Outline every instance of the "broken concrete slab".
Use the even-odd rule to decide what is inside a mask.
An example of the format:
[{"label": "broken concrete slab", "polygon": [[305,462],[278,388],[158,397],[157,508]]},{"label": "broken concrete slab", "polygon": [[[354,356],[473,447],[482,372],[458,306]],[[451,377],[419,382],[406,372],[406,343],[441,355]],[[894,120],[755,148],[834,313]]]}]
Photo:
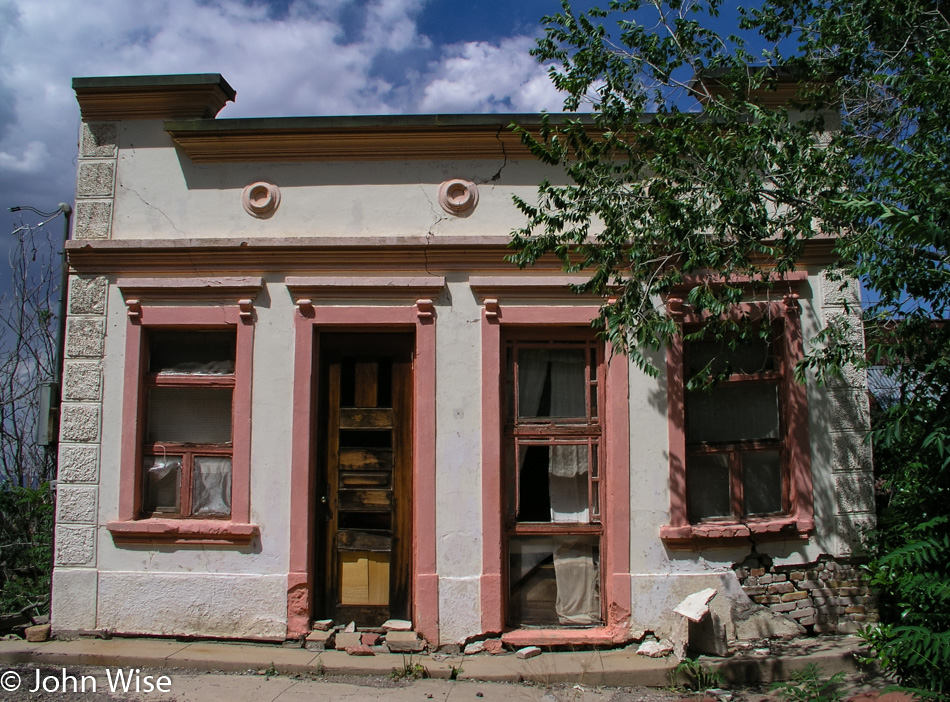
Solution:
[{"label": "broken concrete slab", "polygon": [[26,641],[35,643],[44,642],[48,640],[51,629],[51,624],[40,624],[25,628]]},{"label": "broken concrete slab", "polygon": [[464,655],[474,655],[485,651],[485,641],[476,641],[478,642],[473,642],[466,645],[463,651]]},{"label": "broken concrete slab", "polygon": [[529,646],[519,649],[516,653],[516,657],[519,659],[529,659],[541,655],[542,652],[541,649],[535,646]]},{"label": "broken concrete slab", "polygon": [[792,638],[805,633],[805,629],[792,619],[763,608],[752,612],[746,618],[734,618],[736,640],[749,640],[779,638]]},{"label": "broken concrete slab", "polygon": [[658,658],[667,656],[673,653],[673,644],[667,640],[659,641],[649,640],[644,642],[637,648],[637,654],[653,658]]},{"label": "broken concrete slab", "polygon": [[706,588],[706,589],[693,593],[680,602],[672,611],[687,618],[694,622],[698,622],[702,620],[709,611],[708,602],[716,595],[717,590],[713,588]]},{"label": "broken concrete slab", "polygon": [[371,646],[362,644],[355,646],[349,646],[344,649],[346,653],[351,656],[375,656],[375,652]]},{"label": "broken concrete slab", "polygon": [[484,650],[492,655],[498,655],[506,653],[503,642],[499,637],[495,639],[488,639],[484,641]]},{"label": "broken concrete slab", "polygon": [[381,637],[377,634],[369,632],[361,633],[361,644],[369,646],[374,646],[378,644]]},{"label": "broken concrete slab", "polygon": [[328,631],[333,627],[333,623],[332,619],[325,619],[323,620],[318,620],[313,622],[312,629],[315,631]]},{"label": "broken concrete slab", "polygon": [[323,651],[332,648],[333,642],[335,635],[335,631],[321,631],[313,631],[305,638],[305,649],[312,651]]},{"label": "broken concrete slab", "polygon": [[341,632],[336,634],[335,639],[335,646],[336,650],[345,650],[349,647],[353,647],[362,645],[361,634],[357,632]]},{"label": "broken concrete slab", "polygon": [[386,620],[382,625],[382,629],[385,631],[412,631],[412,622],[407,620],[395,619]]},{"label": "broken concrete slab", "polygon": [[419,638],[414,631],[403,632],[401,631],[391,631],[385,635],[385,642],[390,651],[397,653],[416,653],[425,650],[425,641]]}]

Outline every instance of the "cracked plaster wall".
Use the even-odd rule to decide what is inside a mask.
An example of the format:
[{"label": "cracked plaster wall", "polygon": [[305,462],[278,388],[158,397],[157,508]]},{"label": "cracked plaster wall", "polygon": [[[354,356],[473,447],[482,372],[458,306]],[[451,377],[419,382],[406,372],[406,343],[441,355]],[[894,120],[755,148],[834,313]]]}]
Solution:
[{"label": "cracked plaster wall", "polygon": [[[178,154],[171,139],[157,122],[143,120],[120,123],[118,133],[119,148],[115,203],[116,238],[163,238],[341,236],[461,236],[506,235],[523,220],[511,201],[512,193],[532,198],[540,181],[552,173],[533,160],[480,159],[468,161],[257,163],[195,164]],[[469,217],[449,216],[437,203],[439,183],[452,178],[462,178],[478,183],[480,198],[475,212]],[[243,187],[260,180],[272,182],[281,189],[280,207],[270,219],[257,219],[246,214],[241,201]]]},{"label": "cracked plaster wall", "polygon": [[[748,600],[739,587],[731,568],[750,554],[751,542],[699,550],[670,550],[657,537],[660,527],[669,523],[669,466],[664,372],[658,379],[650,378],[631,365],[631,423],[631,621],[634,629],[670,628],[674,617],[670,610],[686,595],[704,587],[702,578],[727,579],[728,592],[738,593],[736,602],[743,607]],[[778,565],[808,564],[825,555],[848,556],[855,529],[866,522],[873,504],[869,450],[862,441],[867,425],[865,376],[850,369],[843,384],[831,389],[817,389],[813,378],[809,378],[809,417],[816,530],[810,540],[756,542],[756,553],[769,556]],[[833,295],[824,276],[816,268],[800,291],[801,315],[806,350],[830,312],[839,312],[842,299]],[[653,358],[660,368],[665,368],[665,358],[661,354]]]}]

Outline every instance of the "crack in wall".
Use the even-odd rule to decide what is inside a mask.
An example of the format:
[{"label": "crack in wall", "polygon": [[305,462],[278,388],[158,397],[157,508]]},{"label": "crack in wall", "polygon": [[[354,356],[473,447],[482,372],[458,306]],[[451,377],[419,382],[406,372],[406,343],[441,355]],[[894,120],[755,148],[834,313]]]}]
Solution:
[{"label": "crack in wall", "polygon": [[160,213],[171,226],[174,231],[180,236],[185,236],[183,232],[180,231],[168,215],[160,208],[151,204],[137,191],[126,186],[121,183],[117,186],[131,193],[137,197],[145,206]]}]

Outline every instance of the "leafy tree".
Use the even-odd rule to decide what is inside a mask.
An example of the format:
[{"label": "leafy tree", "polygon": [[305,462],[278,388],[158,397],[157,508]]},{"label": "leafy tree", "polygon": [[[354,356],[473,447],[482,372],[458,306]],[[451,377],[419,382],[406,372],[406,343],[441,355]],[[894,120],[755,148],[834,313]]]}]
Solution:
[{"label": "leafy tree", "polygon": [[[885,622],[867,635],[882,662],[909,684],[940,690],[950,686],[950,576],[945,555],[950,533],[947,466],[950,461],[950,325],[936,324],[950,308],[950,172],[950,21],[939,0],[885,1],[766,0],[744,13],[734,36],[716,31],[721,0],[612,0],[608,9],[577,13],[564,1],[561,12],[544,19],[546,30],[534,53],[550,65],[554,83],[567,93],[566,109],[590,108],[590,117],[544,122],[538,133],[521,135],[538,158],[567,172],[569,185],[540,184],[536,203],[515,199],[527,223],[512,235],[513,260],[524,267],[547,255],[558,256],[566,270],[589,274],[581,290],[606,297],[614,289],[618,302],[602,308],[600,322],[607,338],[649,372],[655,372],[645,351],[664,347],[679,330],[662,308],[664,297],[693,275],[711,274],[726,284],[694,286],[685,302],[715,319],[744,293],[728,280],[791,270],[809,242],[820,234],[834,237],[841,278],[859,277],[870,301],[864,312],[870,333],[867,355],[846,322],[828,326],[799,371],[813,370],[821,382],[851,363],[879,365],[900,390],[893,403],[879,411],[873,432],[879,481],[889,501],[882,503],[871,572],[883,598]],[[732,338],[756,331],[721,320],[703,332]],[[770,91],[779,77],[793,77],[801,87],[790,102]]]}]

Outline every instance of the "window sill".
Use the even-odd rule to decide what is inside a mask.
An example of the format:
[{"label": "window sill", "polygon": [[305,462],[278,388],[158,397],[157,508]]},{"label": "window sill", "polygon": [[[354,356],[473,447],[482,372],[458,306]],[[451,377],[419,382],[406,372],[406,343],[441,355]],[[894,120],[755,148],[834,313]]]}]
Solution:
[{"label": "window sill", "polygon": [[788,517],[751,521],[739,523],[733,522],[708,523],[682,526],[661,526],[660,537],[671,548],[688,548],[697,544],[706,545],[730,545],[733,541],[746,540],[753,536],[778,539],[806,539],[814,529],[814,521]]},{"label": "window sill", "polygon": [[260,534],[259,525],[248,523],[238,523],[227,520],[201,519],[173,519],[151,518],[131,521],[109,521],[106,526],[116,544],[133,543],[152,543],[226,545],[247,545]]}]

